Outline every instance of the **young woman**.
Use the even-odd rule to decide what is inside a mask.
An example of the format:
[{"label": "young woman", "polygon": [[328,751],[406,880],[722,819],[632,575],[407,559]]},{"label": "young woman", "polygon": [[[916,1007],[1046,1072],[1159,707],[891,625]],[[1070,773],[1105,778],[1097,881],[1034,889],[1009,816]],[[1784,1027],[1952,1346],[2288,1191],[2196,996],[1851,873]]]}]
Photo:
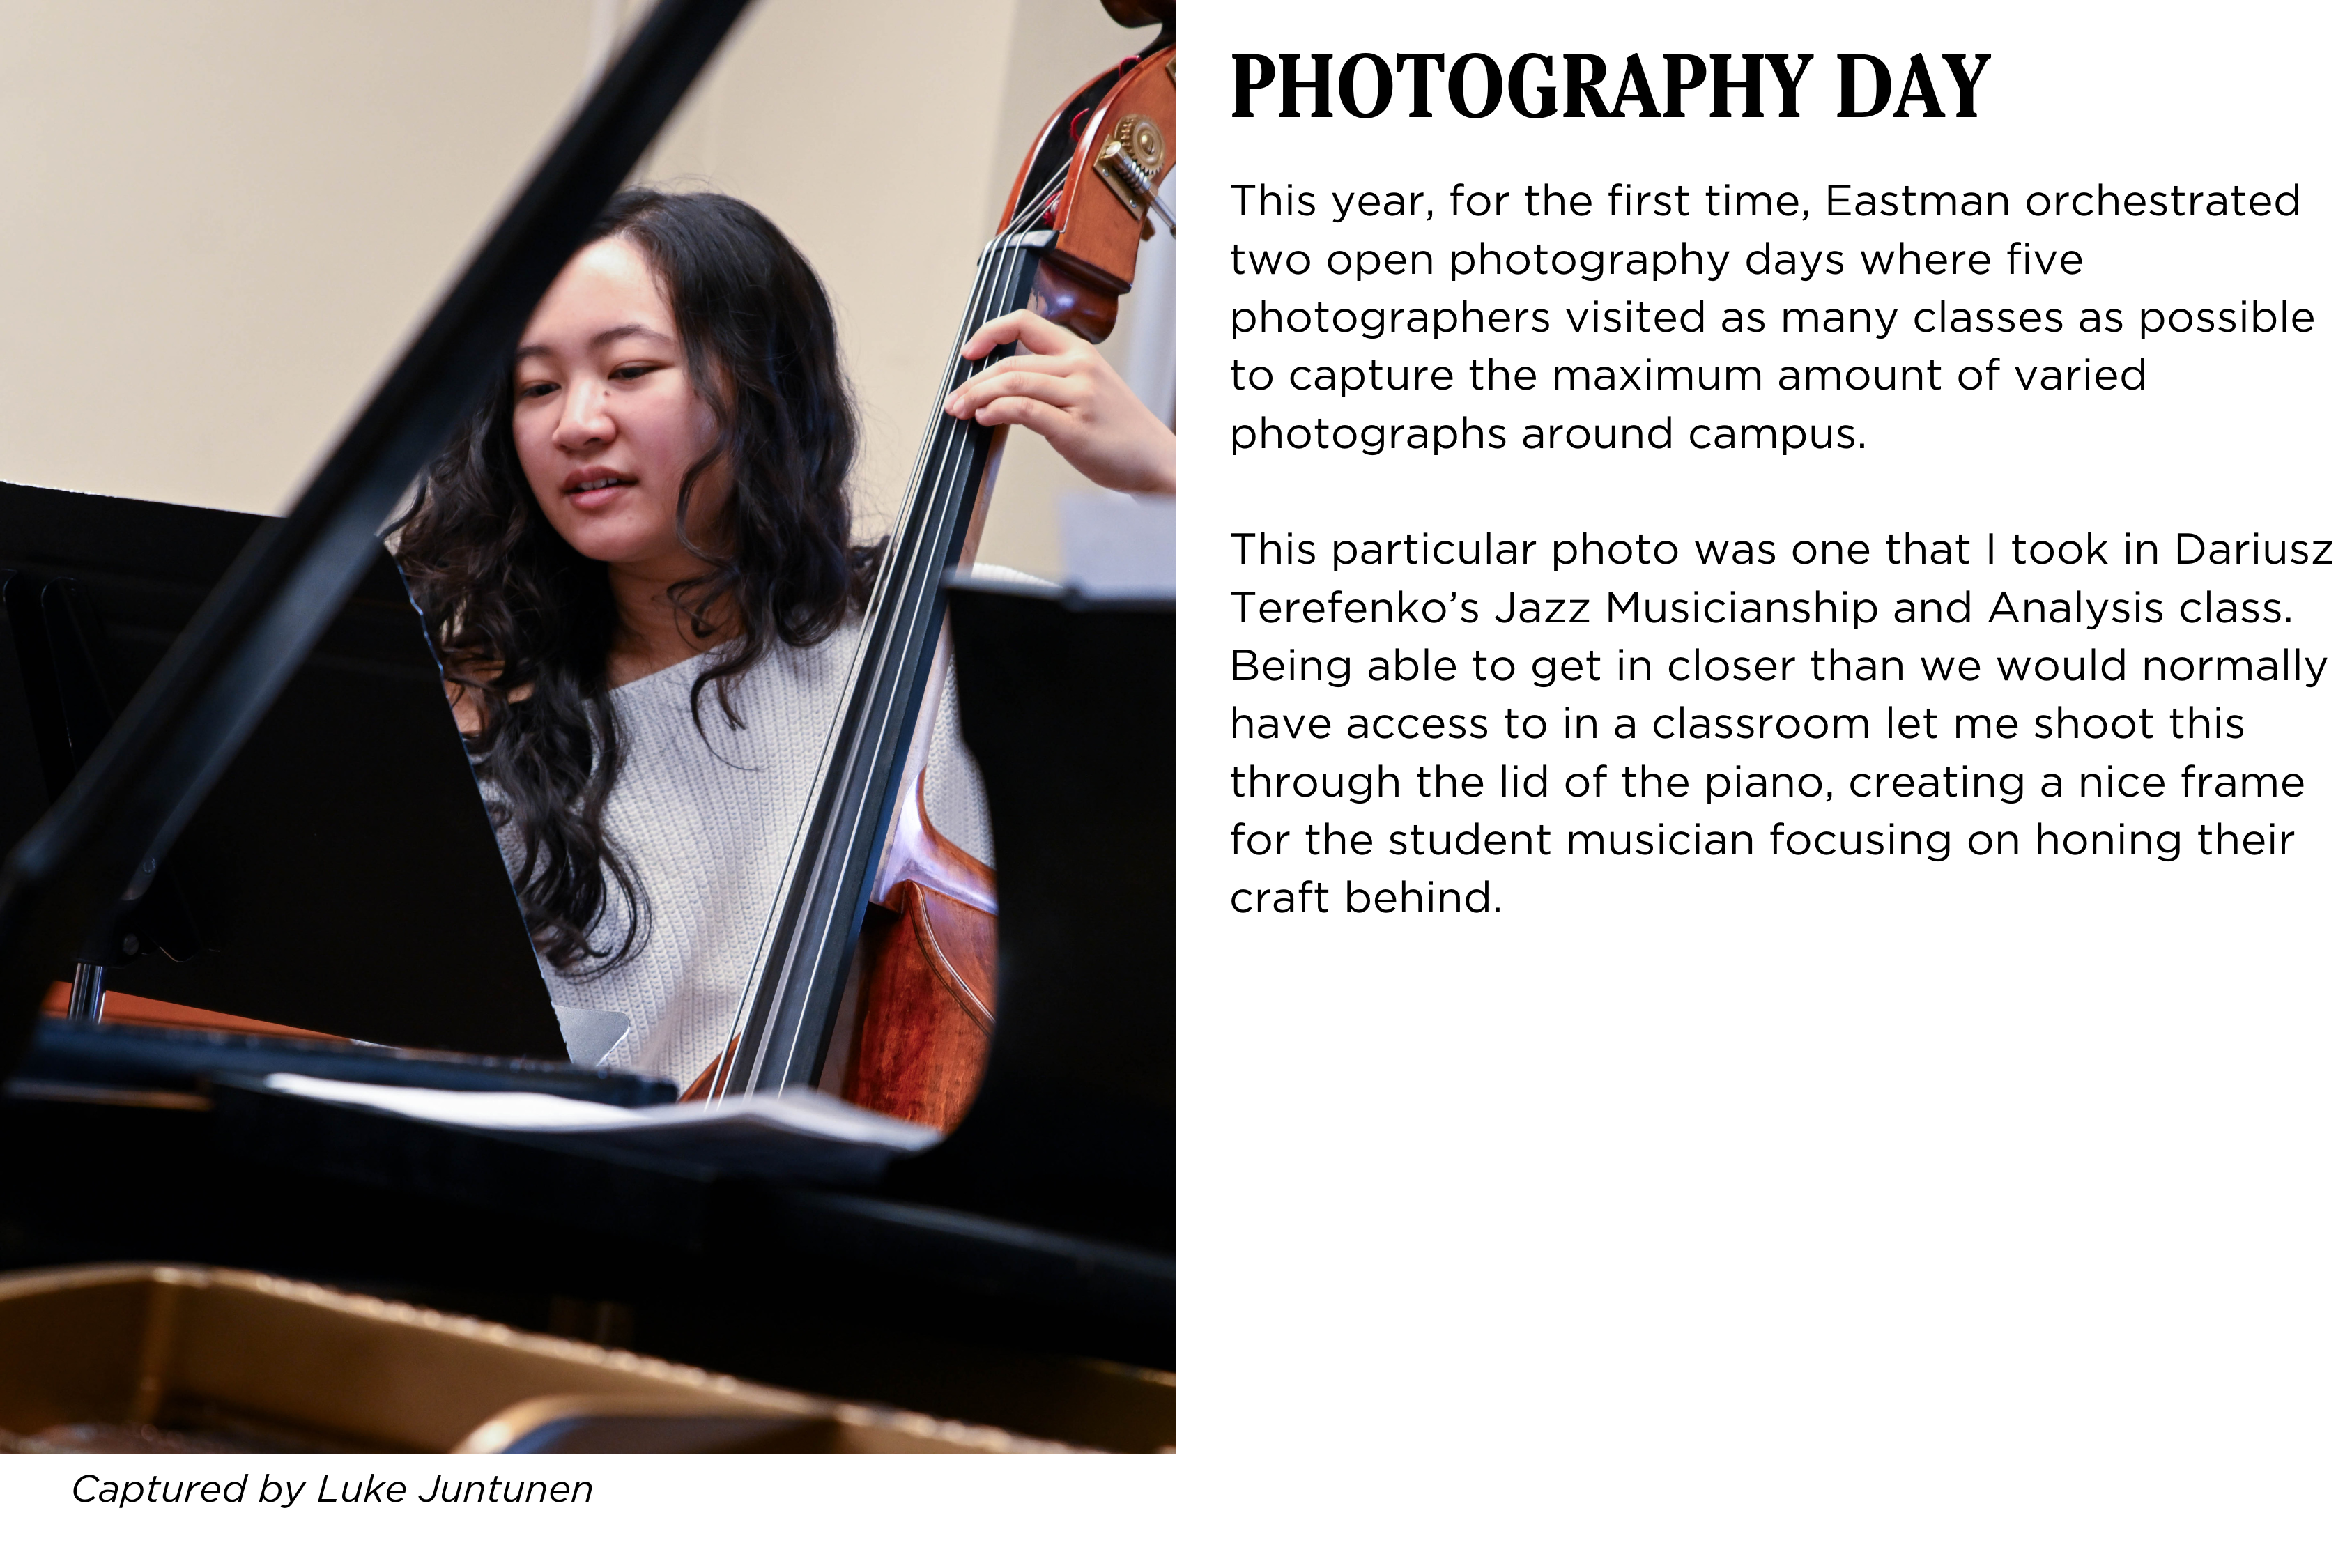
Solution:
[{"label": "young woman", "polygon": [[[395,551],[437,644],[554,1002],[625,1014],[632,1028],[608,1062],[688,1083],[722,1047],[848,672],[861,590],[877,551],[853,544],[846,491],[856,427],[826,293],[806,262],[766,217],[731,197],[631,190],[617,195],[530,317],[510,368],[435,463],[398,531]],[[1023,312],[984,328],[967,353],[1015,338],[1045,351],[1023,383],[996,369],[954,413],[1055,428],[1040,432],[1138,489],[1172,482],[1172,439],[1083,342]],[[926,802],[942,833],[986,858],[986,825],[977,778],[949,711],[932,752]]]}]

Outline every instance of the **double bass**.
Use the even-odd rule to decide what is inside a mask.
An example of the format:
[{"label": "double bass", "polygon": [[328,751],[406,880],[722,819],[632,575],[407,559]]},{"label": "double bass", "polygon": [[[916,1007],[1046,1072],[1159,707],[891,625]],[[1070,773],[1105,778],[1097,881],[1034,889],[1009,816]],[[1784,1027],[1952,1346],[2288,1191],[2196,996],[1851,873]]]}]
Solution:
[{"label": "double bass", "polygon": [[942,579],[974,558],[1005,433],[945,416],[945,398],[1005,353],[970,363],[961,347],[984,322],[1024,307],[1097,343],[1112,331],[1144,237],[1172,219],[1158,194],[1175,160],[1174,0],[1105,0],[1111,16],[1128,26],[1161,25],[1151,45],[1087,83],[1058,107],[1034,143],[986,247],[934,401],[932,424],[874,585],[852,675],[727,1047],[687,1095],[751,1093],[819,1083],[831,1051],[850,1053],[836,1079],[853,1103],[946,1129],[968,1109],[983,1073],[994,994],[994,887],[989,868],[934,830],[922,805],[921,772],[942,689]]}]

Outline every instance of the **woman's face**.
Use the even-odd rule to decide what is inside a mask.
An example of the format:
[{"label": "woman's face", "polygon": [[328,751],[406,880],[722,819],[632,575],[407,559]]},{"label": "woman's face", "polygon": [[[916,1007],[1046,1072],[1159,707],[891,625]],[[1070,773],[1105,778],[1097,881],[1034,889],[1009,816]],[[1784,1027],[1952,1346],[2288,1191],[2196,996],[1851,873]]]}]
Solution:
[{"label": "woman's face", "polygon": [[[675,583],[707,570],[678,541],[675,519],[681,479],[716,441],[719,421],[690,383],[676,321],[652,269],[635,244],[615,236],[591,245],[572,258],[531,315],[515,358],[513,434],[525,474],[544,516],[583,554],[633,574]],[[705,548],[712,547],[730,480],[724,458],[698,479],[688,522],[689,536]]]}]

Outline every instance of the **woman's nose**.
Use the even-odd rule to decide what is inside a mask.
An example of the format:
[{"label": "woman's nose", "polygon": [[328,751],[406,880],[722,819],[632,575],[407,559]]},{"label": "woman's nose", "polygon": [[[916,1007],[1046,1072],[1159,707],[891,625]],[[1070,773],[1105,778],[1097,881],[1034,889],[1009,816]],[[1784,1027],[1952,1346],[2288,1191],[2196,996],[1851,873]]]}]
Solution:
[{"label": "woman's nose", "polygon": [[554,437],[557,446],[567,450],[591,447],[611,440],[614,433],[614,423],[605,408],[603,387],[591,384],[567,392]]}]

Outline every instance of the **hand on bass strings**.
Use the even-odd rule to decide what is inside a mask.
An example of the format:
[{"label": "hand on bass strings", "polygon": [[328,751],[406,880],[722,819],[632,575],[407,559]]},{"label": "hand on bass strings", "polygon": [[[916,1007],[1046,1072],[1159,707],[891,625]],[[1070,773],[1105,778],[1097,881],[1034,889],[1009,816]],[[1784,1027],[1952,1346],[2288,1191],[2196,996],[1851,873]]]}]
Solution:
[{"label": "hand on bass strings", "polygon": [[1175,494],[1175,441],[1173,434],[1135,395],[1092,344],[1067,330],[1024,309],[991,321],[977,331],[961,351],[966,359],[978,359],[1002,345],[1016,342],[1024,353],[999,363],[955,391],[944,404],[946,413],[986,426],[1020,425],[1038,433],[1080,474],[1104,487],[1134,494]]}]

